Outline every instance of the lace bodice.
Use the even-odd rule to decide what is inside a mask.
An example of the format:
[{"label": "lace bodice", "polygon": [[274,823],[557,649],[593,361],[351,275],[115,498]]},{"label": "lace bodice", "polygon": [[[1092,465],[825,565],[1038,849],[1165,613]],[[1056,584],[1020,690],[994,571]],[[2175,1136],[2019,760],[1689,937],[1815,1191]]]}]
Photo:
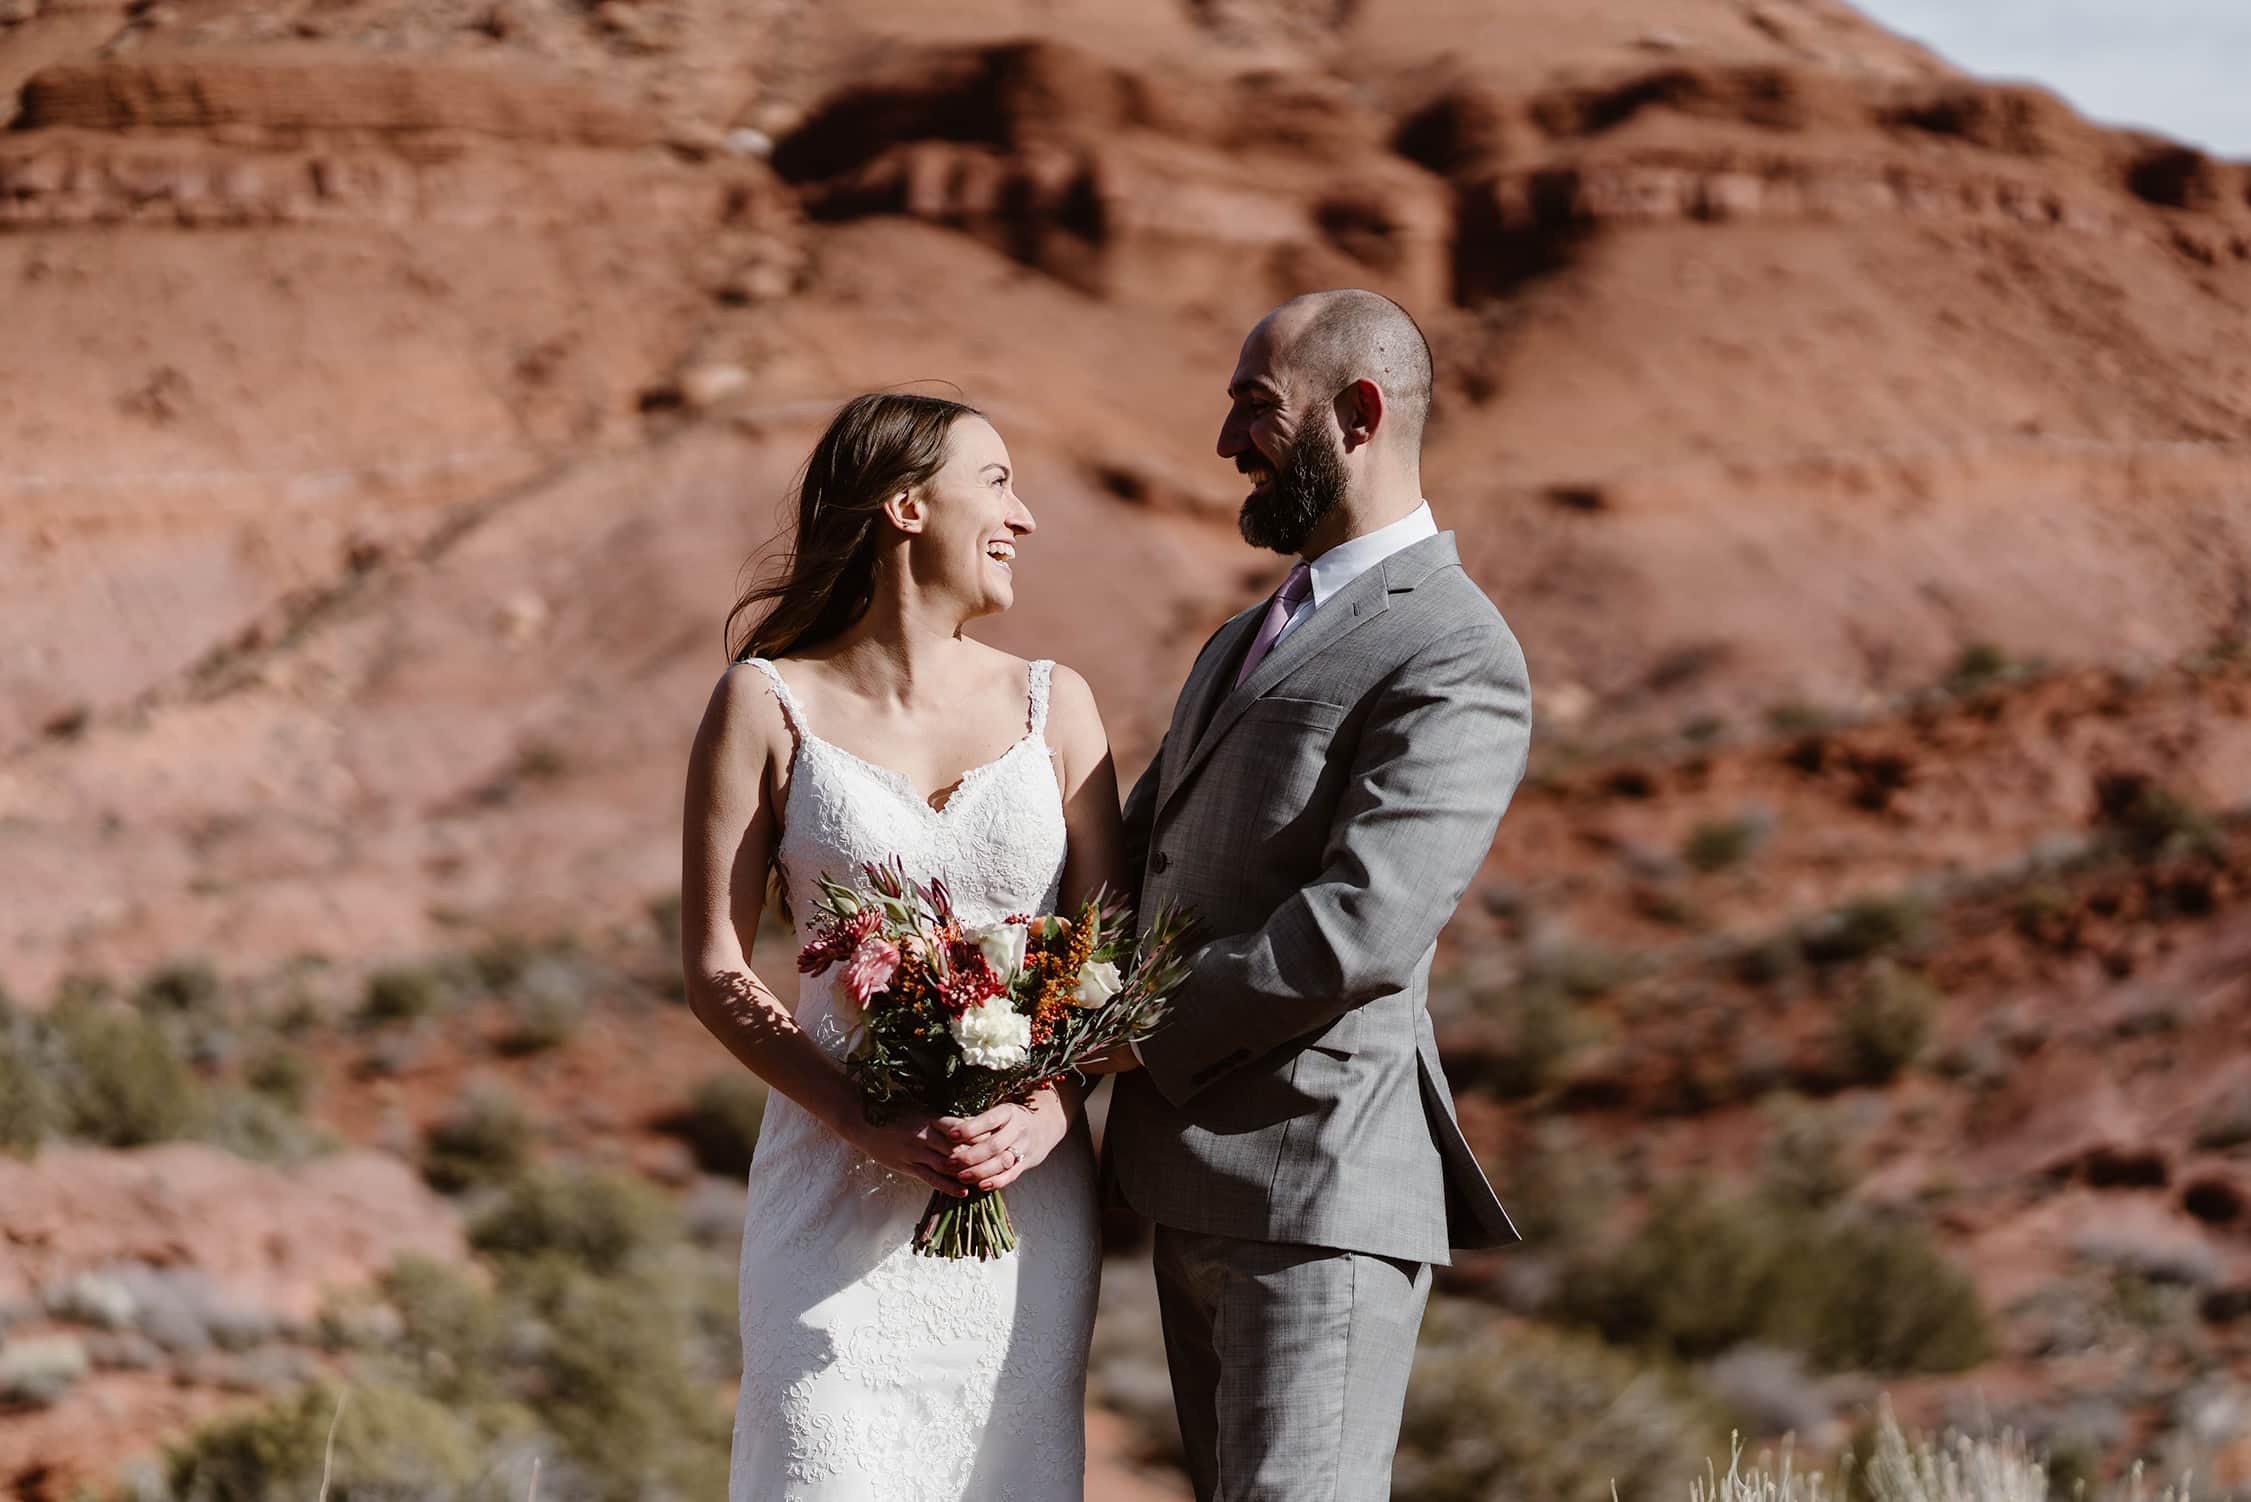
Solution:
[{"label": "lace bodice", "polygon": [[783,806],[778,860],[803,943],[807,916],[822,873],[865,891],[864,865],[898,857],[916,880],[942,875],[963,921],[978,925],[1015,913],[1048,911],[1058,896],[1066,842],[1061,796],[1045,736],[1053,662],[1044,659],[1028,664],[1026,733],[997,757],[967,771],[938,808],[925,801],[904,774],[829,743],[812,730],[779,670],[767,659],[746,659],[772,685],[797,743]]},{"label": "lace bodice", "polygon": [[[989,1264],[917,1257],[908,1244],[930,1190],[880,1167],[783,1095],[770,1097],[750,1175],[739,1294],[744,1355],[730,1482],[730,1502],[1072,1502],[1081,1495],[1085,1370],[1100,1263],[1092,1155],[1083,1128],[1006,1191],[1021,1250]],[[776,854],[802,942],[822,874],[865,891],[864,865],[899,858],[915,879],[943,878],[964,921],[980,923],[1055,906],[1067,847],[1062,800],[1045,735],[1052,663],[1029,664],[1025,734],[994,759],[966,772],[936,809],[902,775],[820,738],[772,662],[749,659],[779,700],[796,741]],[[834,971],[802,982],[795,1017],[824,1050],[841,1057],[851,1042]]]}]

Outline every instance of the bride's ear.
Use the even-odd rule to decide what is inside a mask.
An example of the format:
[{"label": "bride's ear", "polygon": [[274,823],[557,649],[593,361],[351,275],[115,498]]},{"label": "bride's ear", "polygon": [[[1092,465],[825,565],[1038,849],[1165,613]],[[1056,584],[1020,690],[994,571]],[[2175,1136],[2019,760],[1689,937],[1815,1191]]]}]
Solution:
[{"label": "bride's ear", "polygon": [[905,488],[896,492],[883,503],[884,513],[895,529],[905,534],[916,535],[924,531],[927,523],[927,503],[916,488]]}]

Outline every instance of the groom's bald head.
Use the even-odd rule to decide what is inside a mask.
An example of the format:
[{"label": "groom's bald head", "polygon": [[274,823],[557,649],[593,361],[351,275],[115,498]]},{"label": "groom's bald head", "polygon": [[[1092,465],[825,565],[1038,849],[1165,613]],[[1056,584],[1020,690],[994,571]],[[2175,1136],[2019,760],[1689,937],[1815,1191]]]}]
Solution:
[{"label": "groom's bald head", "polygon": [[1313,401],[1325,400],[1360,380],[1373,381],[1382,393],[1389,436],[1402,456],[1411,460],[1418,454],[1432,399],[1433,367],[1429,343],[1412,317],[1391,299],[1363,289],[1337,289],[1306,294],[1279,306],[1262,321],[1278,360]]}]

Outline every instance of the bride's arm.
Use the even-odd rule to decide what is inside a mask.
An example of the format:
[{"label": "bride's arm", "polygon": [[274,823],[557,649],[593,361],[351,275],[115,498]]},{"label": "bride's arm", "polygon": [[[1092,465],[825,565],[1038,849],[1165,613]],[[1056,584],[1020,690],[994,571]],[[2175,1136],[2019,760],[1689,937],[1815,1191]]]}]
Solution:
[{"label": "bride's arm", "polygon": [[[1058,909],[1069,915],[1105,885],[1113,892],[1127,892],[1123,830],[1114,762],[1093,692],[1081,675],[1059,664],[1053,670],[1048,728],[1062,795],[1068,841]],[[1080,1113],[1091,1086],[1073,1078],[1042,1092],[1023,1105],[1005,1105],[967,1120],[942,1118],[940,1124],[955,1140],[952,1165],[961,1181],[982,1188],[1003,1188],[1044,1159],[1065,1136]]]},{"label": "bride's arm", "polygon": [[1113,892],[1127,892],[1124,834],[1115,764],[1093,691],[1079,673],[1058,664],[1053,671],[1049,730],[1061,779],[1068,843],[1061,888],[1061,910],[1069,914],[1105,885]]},{"label": "bride's arm", "polygon": [[778,704],[756,667],[732,666],[715,687],[691,750],[684,801],[681,936],[687,1000],[695,1016],[742,1064],[875,1160],[948,1192],[961,1193],[945,1160],[946,1143],[926,1121],[908,1121],[881,1130],[867,1125],[855,1090],[750,966],[749,951],[764,909],[766,877],[778,832],[773,793],[791,754],[792,738]]}]

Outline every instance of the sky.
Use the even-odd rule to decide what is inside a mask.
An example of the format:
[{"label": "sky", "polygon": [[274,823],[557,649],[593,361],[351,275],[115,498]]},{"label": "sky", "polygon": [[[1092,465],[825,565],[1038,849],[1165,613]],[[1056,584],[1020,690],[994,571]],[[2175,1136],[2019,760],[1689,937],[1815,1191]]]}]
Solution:
[{"label": "sky", "polygon": [[2226,156],[2251,160],[2251,0],[1854,0],[1859,9],[1896,31],[1912,36],[1973,73],[2045,83],[2095,120],[2156,130]]}]

